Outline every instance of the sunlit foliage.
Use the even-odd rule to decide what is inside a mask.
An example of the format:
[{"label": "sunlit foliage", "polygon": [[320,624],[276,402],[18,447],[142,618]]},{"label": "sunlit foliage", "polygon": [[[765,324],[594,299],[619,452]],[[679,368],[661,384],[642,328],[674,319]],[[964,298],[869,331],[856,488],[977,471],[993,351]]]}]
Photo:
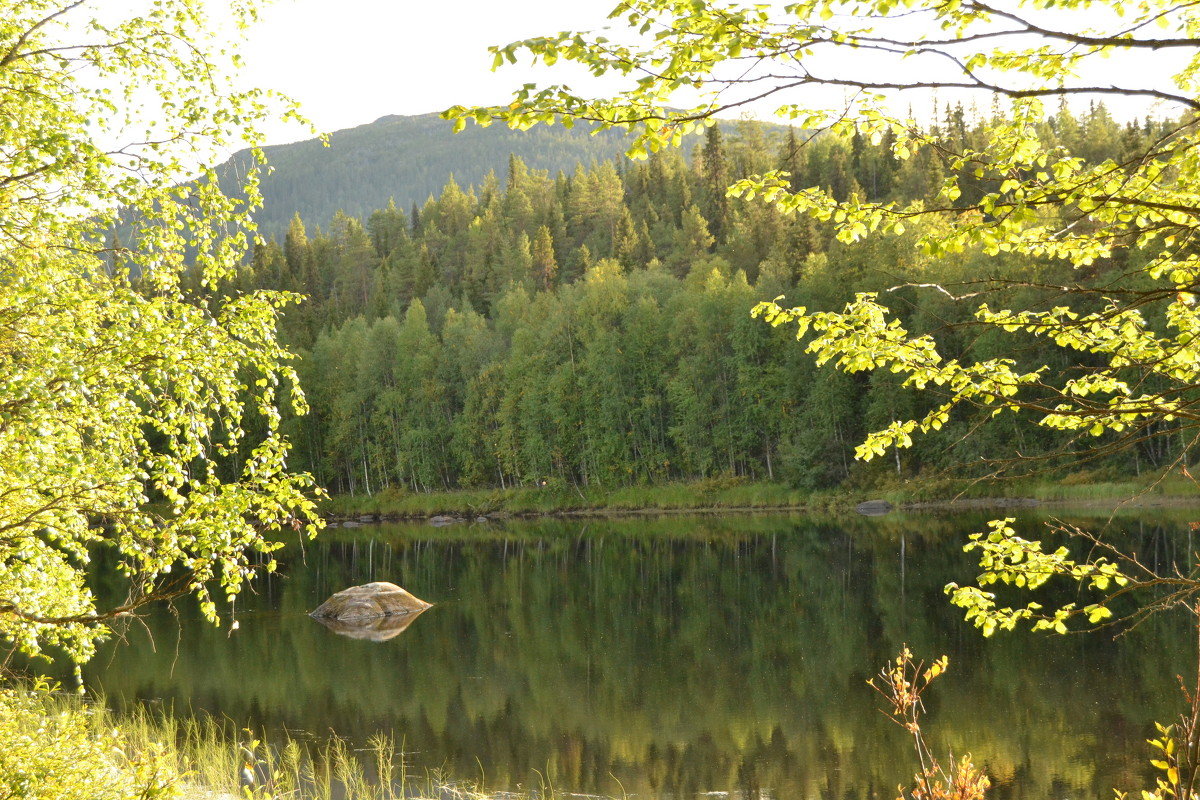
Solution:
[{"label": "sunlit foliage", "polygon": [[[221,76],[231,57],[203,46],[216,26],[198,0],[159,0],[128,19],[99,3],[24,0],[0,3],[0,405],[0,635],[30,654],[56,644],[78,661],[88,658],[108,619],[134,611],[150,599],[191,591],[214,621],[217,599],[236,596],[258,556],[277,547],[272,533],[284,525],[315,531],[307,477],[286,472],[287,441],[279,434],[280,405],[304,409],[287,354],[274,340],[276,316],[297,297],[277,292],[238,293],[228,286],[254,233],[248,215],[255,205],[255,175],[247,176],[248,200],[236,200],[219,192],[208,164],[232,144],[258,143],[255,126],[269,114],[293,112],[261,92],[235,92]],[[90,553],[97,547],[114,548],[129,586],[128,599],[117,608],[98,608],[84,580]],[[236,2],[220,13],[235,28],[254,20],[256,3]]]},{"label": "sunlit foliage", "polygon": [[[848,372],[890,370],[907,386],[934,394],[940,401],[918,416],[896,419],[865,438],[857,456],[867,459],[907,446],[972,406],[996,416],[1023,414],[1072,440],[1115,433],[1126,444],[1151,436],[1163,421],[1184,420],[1191,432],[1200,418],[1200,350],[1195,343],[1200,317],[1194,301],[1200,266],[1192,241],[1200,214],[1196,177],[1200,170],[1198,15],[1192,5],[1164,0],[1108,5],[1079,1],[999,7],[975,0],[960,3],[878,0],[808,0],[780,7],[699,0],[626,0],[612,10],[617,30],[594,33],[565,32],[493,48],[497,66],[526,54],[544,62],[577,61],[595,74],[625,77],[625,89],[612,97],[591,98],[563,86],[524,86],[507,106],[446,111],[458,126],[499,120],[515,127],[584,120],[637,133],[629,154],[638,158],[679,142],[684,134],[722,112],[753,104],[778,103],[770,110],[805,127],[890,141],[893,158],[906,163],[927,154],[942,166],[928,197],[905,202],[881,201],[861,193],[792,185],[783,171],[768,171],[732,184],[730,194],[830,222],[844,244],[903,231],[924,219],[917,246],[933,258],[974,251],[996,259],[1049,258],[1084,273],[1098,266],[1120,265],[1115,278],[1092,288],[1070,279],[1052,287],[1059,301],[1029,308],[999,306],[982,293],[998,284],[984,280],[970,290],[929,285],[973,306],[978,331],[1002,333],[1010,343],[992,357],[962,360],[945,355],[932,329],[913,329],[897,320],[876,293],[862,293],[839,312],[784,306],[778,298],[756,308],[773,324],[795,324],[818,359]],[[1143,145],[1094,163],[1060,144],[1048,146],[1041,133],[1052,118],[1045,101],[1115,96],[1163,102],[1179,115],[1179,124]],[[996,106],[986,139],[978,143],[924,129],[889,108],[885,93],[903,89],[971,90]],[[988,593],[974,589],[972,618],[987,629],[1013,622]],[[1068,356],[1069,370],[1020,357],[1029,340],[1047,340]],[[1092,78],[1092,64],[1107,57],[1129,66],[1116,77]],[[823,107],[822,86],[850,89],[848,101],[833,108]],[[1063,619],[1053,612],[1032,617],[1063,629]],[[1015,543],[1030,557],[1041,551],[1036,542]]]}]

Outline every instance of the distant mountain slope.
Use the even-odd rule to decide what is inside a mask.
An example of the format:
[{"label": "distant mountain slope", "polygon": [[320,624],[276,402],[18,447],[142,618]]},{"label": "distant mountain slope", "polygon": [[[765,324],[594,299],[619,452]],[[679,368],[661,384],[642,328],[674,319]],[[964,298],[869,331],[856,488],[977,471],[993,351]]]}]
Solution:
[{"label": "distant mountain slope", "polygon": [[[499,125],[484,129],[473,125],[455,136],[449,123],[434,114],[415,116],[386,116],[372,123],[332,133],[327,149],[317,140],[267,147],[265,152],[274,171],[261,182],[265,206],[258,216],[261,235],[281,238],[293,214],[298,212],[309,226],[326,225],[337,209],[362,219],[394,198],[397,206],[407,212],[413,203],[422,204],[430,194],[439,194],[451,173],[462,187],[480,184],[488,172],[494,169],[501,183],[510,152],[522,157],[529,169],[573,172],[576,164],[610,159],[624,151],[624,135],[613,130],[592,135],[583,125],[573,129],[539,126],[524,133]],[[240,152],[226,166],[226,170],[237,170],[247,156]]]}]

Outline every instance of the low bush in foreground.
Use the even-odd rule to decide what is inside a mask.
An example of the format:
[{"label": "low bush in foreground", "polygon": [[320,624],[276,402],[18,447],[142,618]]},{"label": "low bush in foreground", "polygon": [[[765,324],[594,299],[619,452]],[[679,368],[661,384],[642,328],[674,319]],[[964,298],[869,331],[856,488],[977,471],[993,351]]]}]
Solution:
[{"label": "low bush in foreground", "polygon": [[26,686],[0,685],[0,797],[34,800],[111,800],[183,798],[181,777],[166,746],[149,741],[135,742],[111,725],[111,720],[73,697],[56,694],[44,682]]}]

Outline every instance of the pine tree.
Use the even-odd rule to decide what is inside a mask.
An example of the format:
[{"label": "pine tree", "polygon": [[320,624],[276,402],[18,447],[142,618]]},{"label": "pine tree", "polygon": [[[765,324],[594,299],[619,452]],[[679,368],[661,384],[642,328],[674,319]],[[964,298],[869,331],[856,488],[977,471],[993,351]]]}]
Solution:
[{"label": "pine tree", "polygon": [[366,226],[377,255],[380,259],[387,258],[401,243],[409,238],[408,229],[408,221],[403,212],[397,209],[392,197],[384,210],[377,210],[372,213]]},{"label": "pine tree", "polygon": [[676,236],[676,245],[673,261],[674,272],[679,277],[685,277],[696,262],[708,254],[715,239],[709,231],[705,218],[696,206],[692,204],[684,213],[682,226]]},{"label": "pine tree", "polygon": [[506,192],[511,193],[522,188],[528,176],[528,170],[523,160],[514,153],[510,153],[508,163],[506,178]]},{"label": "pine tree", "polygon": [[556,283],[558,267],[555,257],[553,243],[549,228],[543,225],[539,228],[533,241],[531,253],[533,274],[540,281],[542,288],[546,291],[551,291]]},{"label": "pine tree", "polygon": [[803,188],[803,178],[802,174],[805,167],[805,159],[794,127],[788,125],[787,132],[778,159],[778,169],[789,173],[788,181],[791,191],[797,191]]},{"label": "pine tree", "polygon": [[719,124],[714,123],[706,129],[705,143],[701,152],[703,184],[702,201],[702,211],[714,243],[721,244],[726,240],[731,216],[729,200],[726,194],[731,178]]},{"label": "pine tree", "polygon": [[290,291],[307,291],[311,289],[305,285],[305,279],[312,271],[311,263],[312,257],[304,224],[297,212],[292,219],[285,237],[284,246],[285,272],[277,288]]},{"label": "pine tree", "polygon": [[624,268],[629,269],[635,266],[644,266],[647,261],[638,262],[640,246],[640,235],[627,206],[623,211],[617,227],[614,239],[614,257]]}]

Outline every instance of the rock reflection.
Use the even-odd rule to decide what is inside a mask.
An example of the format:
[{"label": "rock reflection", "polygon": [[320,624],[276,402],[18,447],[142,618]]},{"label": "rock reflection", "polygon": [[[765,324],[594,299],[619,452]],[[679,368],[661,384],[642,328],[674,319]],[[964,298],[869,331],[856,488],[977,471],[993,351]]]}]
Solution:
[{"label": "rock reflection", "polygon": [[380,642],[389,640],[404,632],[426,609],[422,609],[403,613],[367,618],[339,619],[331,617],[313,616],[314,619],[336,634],[350,638]]}]

